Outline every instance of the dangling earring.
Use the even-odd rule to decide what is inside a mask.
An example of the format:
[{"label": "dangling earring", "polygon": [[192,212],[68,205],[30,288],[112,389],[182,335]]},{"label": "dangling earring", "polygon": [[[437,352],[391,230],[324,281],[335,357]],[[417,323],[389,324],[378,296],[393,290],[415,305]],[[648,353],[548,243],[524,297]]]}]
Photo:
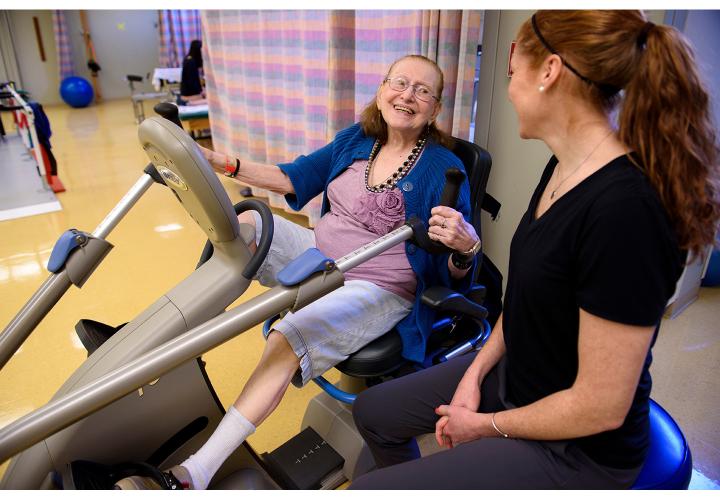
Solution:
[{"label": "dangling earring", "polygon": [[540,92],[544,92],[545,89],[543,85],[542,85],[541,86],[540,85],[538,89]]}]

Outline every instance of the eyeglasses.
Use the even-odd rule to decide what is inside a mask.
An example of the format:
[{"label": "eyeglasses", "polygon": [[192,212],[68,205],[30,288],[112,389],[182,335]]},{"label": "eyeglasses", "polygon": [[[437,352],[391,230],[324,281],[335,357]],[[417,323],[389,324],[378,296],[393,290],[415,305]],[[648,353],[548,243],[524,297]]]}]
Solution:
[{"label": "eyeglasses", "polygon": [[391,89],[399,92],[403,92],[409,88],[413,88],[413,95],[419,100],[425,102],[429,102],[432,98],[439,102],[441,100],[434,95],[431,90],[427,86],[420,84],[411,85],[405,77],[399,76],[398,77],[386,78],[382,83],[388,82]]}]

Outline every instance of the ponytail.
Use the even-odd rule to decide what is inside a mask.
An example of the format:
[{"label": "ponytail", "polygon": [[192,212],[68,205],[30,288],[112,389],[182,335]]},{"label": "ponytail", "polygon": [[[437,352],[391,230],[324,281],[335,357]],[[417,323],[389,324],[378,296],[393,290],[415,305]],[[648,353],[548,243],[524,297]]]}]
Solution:
[{"label": "ponytail", "polygon": [[641,52],[633,75],[624,87],[625,94],[619,118],[619,138],[637,154],[641,168],[657,191],[673,224],[681,247],[690,250],[696,255],[702,255],[706,245],[713,243],[720,218],[720,180],[718,146],[710,115],[709,97],[699,77],[692,50],[681,34],[671,27],[648,25],[643,30],[644,39],[639,39],[635,49]]},{"label": "ponytail", "polygon": [[709,96],[700,79],[691,47],[675,28],[649,23],[641,11],[619,10],[586,10],[566,11],[553,10],[538,12],[521,26],[517,38],[518,46],[538,67],[550,51],[558,53],[579,77],[575,87],[579,95],[589,100],[608,114],[621,105],[619,117],[619,138],[636,154],[637,164],[657,191],[671,221],[681,247],[701,256],[706,246],[713,243],[720,218],[720,172],[718,144],[710,116]]}]

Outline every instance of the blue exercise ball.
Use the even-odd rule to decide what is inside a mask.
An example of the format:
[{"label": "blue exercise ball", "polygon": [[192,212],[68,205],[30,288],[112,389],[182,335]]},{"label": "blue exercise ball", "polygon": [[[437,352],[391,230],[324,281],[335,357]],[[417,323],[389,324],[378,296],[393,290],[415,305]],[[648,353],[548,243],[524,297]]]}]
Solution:
[{"label": "blue exercise ball", "polygon": [[75,108],[80,108],[85,107],[91,103],[94,97],[94,92],[92,86],[86,79],[75,76],[71,76],[64,79],[60,85],[60,94],[63,100],[69,105]]},{"label": "blue exercise ball", "polygon": [[714,249],[712,252],[705,275],[701,282],[701,285],[707,287],[712,287],[720,285],[720,250]]}]

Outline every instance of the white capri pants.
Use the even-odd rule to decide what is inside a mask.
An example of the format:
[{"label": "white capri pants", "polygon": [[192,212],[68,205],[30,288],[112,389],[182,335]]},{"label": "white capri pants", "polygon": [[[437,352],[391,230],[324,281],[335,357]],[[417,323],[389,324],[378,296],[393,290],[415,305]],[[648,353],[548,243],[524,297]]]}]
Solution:
[{"label": "white capri pants", "polygon": [[[300,368],[291,382],[298,387],[302,387],[313,378],[319,376],[392,328],[412,310],[411,302],[368,281],[360,280],[347,280],[344,285],[295,312],[289,312],[280,320],[273,324],[272,329],[282,334],[287,340],[300,361]],[[274,237],[267,256],[255,276],[260,283],[269,287],[277,285],[275,275],[292,260],[316,245],[314,232],[274,214]],[[257,243],[262,229],[262,222],[258,213],[252,211],[255,221]]]}]

